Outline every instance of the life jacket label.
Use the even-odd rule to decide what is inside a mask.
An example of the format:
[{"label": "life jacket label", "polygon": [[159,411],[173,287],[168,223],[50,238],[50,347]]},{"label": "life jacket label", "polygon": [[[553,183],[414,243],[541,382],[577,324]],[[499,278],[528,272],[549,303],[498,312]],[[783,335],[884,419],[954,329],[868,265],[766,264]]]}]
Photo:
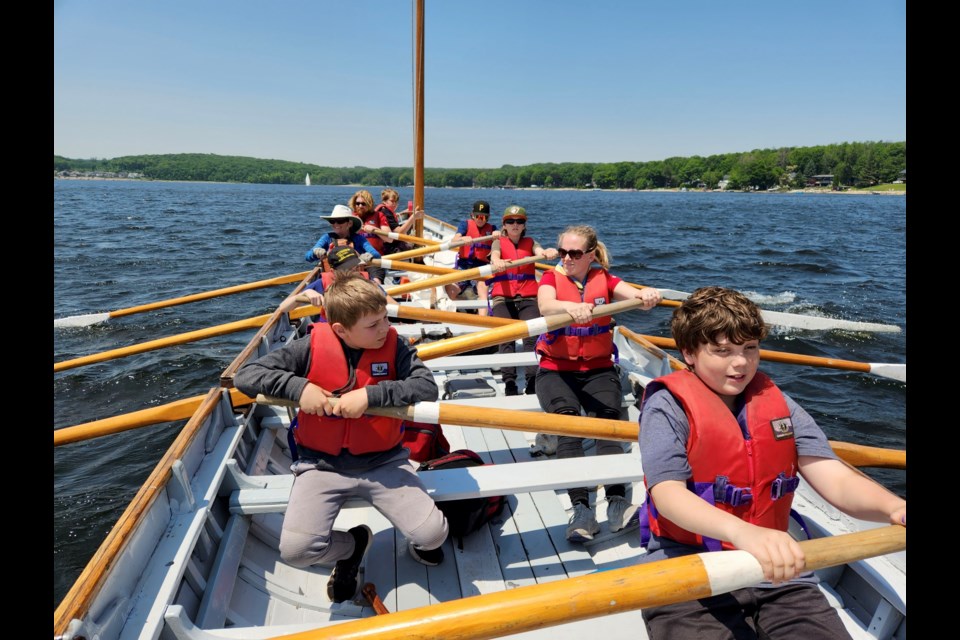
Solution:
[{"label": "life jacket label", "polygon": [[389,372],[389,363],[385,362],[376,362],[371,364],[371,375],[373,376],[380,377],[387,376]]},{"label": "life jacket label", "polygon": [[781,440],[794,437],[794,429],[790,417],[786,417],[773,420],[770,422],[774,438],[777,440]]}]

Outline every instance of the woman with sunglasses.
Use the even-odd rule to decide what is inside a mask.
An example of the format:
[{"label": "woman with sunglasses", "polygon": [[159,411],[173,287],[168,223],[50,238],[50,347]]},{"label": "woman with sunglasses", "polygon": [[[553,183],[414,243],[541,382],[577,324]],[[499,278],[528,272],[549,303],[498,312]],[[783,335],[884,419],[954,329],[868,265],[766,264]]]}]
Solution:
[{"label": "woman with sunglasses", "polygon": [[322,235],[311,249],[306,252],[305,261],[312,262],[323,261],[329,253],[342,246],[352,246],[365,262],[382,257],[360,232],[362,221],[345,205],[339,204],[334,206],[332,213],[328,216],[321,216],[322,219],[330,223],[333,230]]},{"label": "woman with sunglasses", "polygon": [[[488,202],[481,200],[474,203],[470,218],[461,222],[450,242],[454,242],[465,236],[476,238],[492,235],[497,238],[500,233],[493,224],[488,222],[490,214],[490,206]],[[456,269],[465,270],[488,265],[492,246],[489,240],[462,246],[459,250],[456,265]],[[467,288],[472,287],[476,293],[479,300],[486,301],[488,292],[484,280],[466,280],[458,283],[446,285],[446,293],[451,300],[455,300]],[[478,315],[489,315],[486,308],[478,309]]]},{"label": "woman with sunglasses", "polygon": [[[380,256],[385,255],[384,239],[375,233],[378,229],[389,233],[390,229],[389,223],[383,213],[375,209],[372,194],[366,190],[358,190],[348,201],[349,206],[362,223],[360,234],[366,238],[370,245],[374,247]],[[370,277],[382,284],[387,273],[383,268],[370,266],[368,270]]]},{"label": "woman with sunglasses", "polygon": [[[610,316],[593,319],[593,307],[621,300],[640,299],[646,311],[660,303],[661,295],[656,288],[637,289],[608,272],[610,255],[592,227],[582,225],[568,227],[559,235],[557,252],[562,263],[541,276],[537,294],[540,315],[568,313],[576,324],[539,336],[536,348],[541,357],[536,378],[536,391],[540,405],[544,412],[580,416],[582,411],[592,417],[617,420],[621,419],[622,391],[619,373],[614,365],[612,326]],[[568,489],[573,510],[566,532],[567,540],[580,543],[592,540],[600,528],[589,502],[589,487]],[[638,507],[626,501],[624,485],[605,486],[608,524],[611,532],[621,531],[635,518]],[[556,450],[557,458],[584,457],[583,438],[559,436]],[[597,455],[623,454],[622,442],[597,440]]]},{"label": "woman with sunglasses", "polygon": [[[533,263],[506,270],[506,261],[532,256],[541,256],[549,260],[557,258],[557,250],[553,248],[544,250],[539,243],[526,235],[527,216],[524,207],[512,205],[505,209],[502,219],[502,229],[500,237],[493,240],[490,257],[494,272],[499,274],[486,281],[492,301],[490,312],[494,317],[528,320],[540,316],[537,301],[537,290],[536,269]],[[501,373],[506,396],[518,395],[516,367],[502,367]],[[524,383],[526,394],[534,394],[536,389],[534,372],[529,370]],[[499,344],[499,353],[516,353],[515,341]],[[533,351],[536,341],[536,335],[523,339],[523,351]]]}]

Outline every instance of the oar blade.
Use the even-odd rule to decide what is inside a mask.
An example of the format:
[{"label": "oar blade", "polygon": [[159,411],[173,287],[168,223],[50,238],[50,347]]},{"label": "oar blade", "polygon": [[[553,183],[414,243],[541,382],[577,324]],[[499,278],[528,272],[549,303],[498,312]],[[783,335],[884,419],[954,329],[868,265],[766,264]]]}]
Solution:
[{"label": "oar blade", "polygon": [[893,325],[852,321],[826,317],[797,314],[792,314],[767,310],[762,310],[763,318],[768,324],[799,329],[819,331],[842,330],[861,332],[878,332],[897,333],[901,332],[901,327]]},{"label": "oar blade", "polygon": [[902,382],[906,383],[906,364],[874,363],[870,363],[870,373]]},{"label": "oar blade", "polygon": [[83,327],[92,325],[107,321],[110,317],[109,312],[100,313],[85,314],[54,319],[54,328]]},{"label": "oar blade", "polygon": [[[901,332],[901,327],[894,325],[862,322],[823,317],[762,310],[764,320],[771,325],[798,329],[822,331],[837,330],[843,330],[867,332],[882,332],[897,333]],[[683,301],[691,294],[687,292],[669,289],[657,289],[665,300]]]}]

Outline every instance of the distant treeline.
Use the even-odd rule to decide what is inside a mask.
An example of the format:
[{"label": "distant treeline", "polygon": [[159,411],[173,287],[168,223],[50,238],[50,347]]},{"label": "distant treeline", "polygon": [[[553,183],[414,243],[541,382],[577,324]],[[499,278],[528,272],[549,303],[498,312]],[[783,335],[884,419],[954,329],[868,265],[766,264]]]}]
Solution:
[{"label": "distant treeline", "polygon": [[[832,175],[832,186],[863,187],[905,179],[906,146],[905,142],[855,142],[820,146],[768,149],[708,156],[676,157],[646,162],[586,163],[544,163],[522,166],[505,165],[497,169],[458,169],[424,168],[424,184],[433,187],[523,187],[538,186],[546,188],[716,188],[724,179],[726,189],[765,189],[777,186],[803,188],[815,176]],[[414,173],[410,167],[369,168],[365,167],[335,168],[295,162],[209,154],[167,154],[117,157],[113,159],[70,159],[54,155],[54,175],[110,175],[162,180],[284,184],[303,184],[307,173],[313,184],[336,185],[353,184],[407,187],[413,185]]]}]

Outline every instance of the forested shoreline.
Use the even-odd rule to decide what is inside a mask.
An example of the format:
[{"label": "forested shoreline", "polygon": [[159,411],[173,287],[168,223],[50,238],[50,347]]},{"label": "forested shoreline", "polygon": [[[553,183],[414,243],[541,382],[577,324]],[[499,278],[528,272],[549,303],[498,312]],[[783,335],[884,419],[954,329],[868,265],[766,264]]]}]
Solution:
[{"label": "forested shoreline", "polygon": [[[906,146],[905,142],[854,142],[819,146],[770,149],[707,156],[675,157],[648,162],[576,163],[541,163],[522,166],[505,165],[499,168],[424,168],[424,185],[434,187],[511,187],[633,189],[688,188],[763,190],[777,187],[802,189],[816,176],[830,176],[831,186],[859,188],[905,180]],[[368,184],[406,187],[414,185],[413,167],[328,167],[290,161],[210,154],[178,154],[125,156],[111,159],[72,159],[54,155],[54,176],[62,177],[121,177],[137,179],[278,184],[303,184],[307,173],[314,185]]]}]

